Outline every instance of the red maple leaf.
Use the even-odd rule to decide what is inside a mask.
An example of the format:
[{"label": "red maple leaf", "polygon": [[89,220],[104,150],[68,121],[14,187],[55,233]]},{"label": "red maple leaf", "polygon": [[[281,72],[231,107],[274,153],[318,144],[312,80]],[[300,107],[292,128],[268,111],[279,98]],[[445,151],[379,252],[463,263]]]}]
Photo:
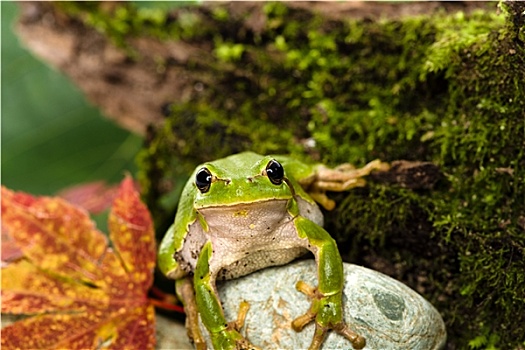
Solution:
[{"label": "red maple leaf", "polygon": [[109,228],[112,247],[108,247],[108,239],[97,230],[85,211],[68,203],[61,198],[36,197],[23,193],[17,193],[2,187],[2,230],[8,233],[22,253],[24,257],[2,268],[2,313],[32,315],[2,329],[1,349],[29,349],[46,348],[75,349],[86,348],[153,349],[155,344],[155,321],[154,308],[147,296],[148,289],[152,286],[156,251],[152,221],[149,212],[139,199],[131,178],[127,177],[121,184],[110,213]]}]

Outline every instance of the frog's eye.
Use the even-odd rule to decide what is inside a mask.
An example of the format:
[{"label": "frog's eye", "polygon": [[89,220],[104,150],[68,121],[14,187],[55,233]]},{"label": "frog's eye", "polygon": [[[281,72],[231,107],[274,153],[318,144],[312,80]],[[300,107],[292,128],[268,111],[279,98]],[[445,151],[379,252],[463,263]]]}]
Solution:
[{"label": "frog's eye", "polygon": [[195,181],[196,186],[202,194],[208,191],[212,182],[212,175],[210,171],[205,167],[201,168],[201,170],[200,168],[196,174]]},{"label": "frog's eye", "polygon": [[278,162],[275,160],[269,160],[271,161],[267,164],[266,171],[267,175],[271,182],[276,185],[280,185],[283,181],[284,177],[284,169],[282,165]]}]

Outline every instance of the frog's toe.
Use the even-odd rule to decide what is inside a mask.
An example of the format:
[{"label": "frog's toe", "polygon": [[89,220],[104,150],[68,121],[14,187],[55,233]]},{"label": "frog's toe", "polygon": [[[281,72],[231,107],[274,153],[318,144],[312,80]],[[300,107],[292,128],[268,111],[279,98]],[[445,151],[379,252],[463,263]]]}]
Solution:
[{"label": "frog's toe", "polygon": [[243,338],[243,340],[238,342],[237,345],[237,349],[240,350],[262,350],[262,349],[250,343],[247,339]]},{"label": "frog's toe", "polygon": [[229,322],[223,330],[217,333],[212,341],[216,349],[239,350],[262,350],[248,341],[245,337],[240,334],[240,330],[244,327],[246,316],[250,306],[248,302],[245,301],[241,302],[236,320]]},{"label": "frog's toe", "polygon": [[236,345],[235,349],[242,350],[262,350],[256,346],[251,343],[244,337],[239,333],[244,326],[246,316],[250,306],[248,302],[244,301],[240,304],[238,313],[237,320],[233,321],[228,324],[229,328],[238,333],[240,337],[236,339]]},{"label": "frog's toe", "polygon": [[302,281],[298,281],[296,288],[313,300],[307,312],[295,319],[292,323],[292,328],[299,333],[310,322],[315,321],[315,332],[309,350],[315,350],[320,349],[329,331],[333,330],[345,337],[351,342],[354,349],[363,349],[366,344],[365,338],[352,331],[348,325],[343,321],[340,312],[339,317],[331,318],[339,312],[332,312],[324,313],[325,309],[335,306],[334,300],[329,300],[336,295],[327,296],[323,295],[318,289],[311,286]]},{"label": "frog's toe", "polygon": [[336,205],[335,201],[330,199],[324,192],[319,190],[320,191],[317,191],[309,192],[309,195],[320,205],[324,208],[330,211],[334,209]]},{"label": "frog's toe", "polygon": [[229,327],[221,331],[211,335],[214,349],[231,350],[261,350],[260,348],[254,345],[250,342],[236,330]]},{"label": "frog's toe", "polygon": [[236,343],[235,350],[262,350],[262,349],[254,345],[249,341],[245,338],[241,336],[241,338],[236,339]]},{"label": "frog's toe", "polygon": [[342,335],[346,338],[351,342],[354,349],[363,349],[366,345],[366,339],[358,334],[351,330],[347,324],[343,322],[340,323],[340,324],[335,327],[334,328],[335,331]]},{"label": "frog's toe", "polygon": [[312,310],[311,307],[306,313],[298,317],[292,321],[292,328],[297,332],[301,332],[305,326],[311,322],[315,319],[316,315]]},{"label": "frog's toe", "polygon": [[[362,349],[366,346],[366,342],[365,338],[352,331],[345,323],[341,323],[333,327],[334,330],[346,338],[350,341],[355,350]],[[320,349],[327,335],[330,328],[323,326],[316,322],[315,325],[315,331],[309,350],[315,350]],[[293,321],[292,326],[295,331],[301,331],[306,325],[312,321],[315,316],[314,314],[312,318],[310,313],[306,313]]]}]

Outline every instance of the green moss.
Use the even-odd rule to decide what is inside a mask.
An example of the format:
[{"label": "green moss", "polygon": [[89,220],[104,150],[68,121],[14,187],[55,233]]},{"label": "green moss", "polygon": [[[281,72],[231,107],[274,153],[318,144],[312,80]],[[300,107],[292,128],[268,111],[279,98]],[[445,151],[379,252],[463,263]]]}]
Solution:
[{"label": "green moss", "polygon": [[223,62],[234,62],[240,60],[245,50],[244,45],[240,44],[235,44],[226,42],[222,42],[222,40],[218,40],[215,46],[214,54],[217,58],[219,60]]},{"label": "green moss", "polygon": [[[103,34],[117,46],[128,50],[129,55],[133,57],[134,53],[132,45],[129,43],[129,39],[140,36],[146,36],[163,40],[193,39],[210,35],[212,29],[204,25],[203,16],[191,11],[181,9],[175,22],[170,13],[176,5],[170,7],[162,6],[153,7],[145,6],[139,6],[135,3],[121,3],[117,5],[100,2],[77,2],[67,1],[65,2],[57,2],[56,6],[70,15]],[[185,5],[189,2],[180,2],[179,6]]]},{"label": "green moss", "polygon": [[350,260],[366,264],[376,257],[395,267],[393,275],[419,291],[438,307],[447,322],[450,346],[458,348],[490,346],[509,349],[525,342],[525,153],[525,90],[524,5],[519,2],[502,3],[501,10],[413,17],[392,21],[327,20],[279,2],[264,4],[265,25],[260,32],[250,32],[243,24],[243,16],[235,17],[221,9],[210,11],[182,9],[175,13],[139,10],[130,5],[108,12],[97,10],[77,15],[124,46],[130,36],[147,35],[157,38],[212,43],[216,59],[203,66],[201,62],[189,62],[188,70],[200,73],[202,93],[187,104],[170,106],[165,125],[151,132],[141,158],[143,190],[160,228],[171,220],[183,178],[200,162],[248,149],[263,153],[288,153],[298,157],[335,165],[347,161],[359,166],[373,159],[430,161],[440,166],[446,178],[432,190],[416,191],[374,183],[344,195],[334,195],[340,206],[327,216],[328,229],[338,238],[342,254]]},{"label": "green moss", "polygon": [[222,22],[226,22],[229,20],[230,16],[227,10],[223,7],[216,7],[212,9],[212,15],[215,20]]},{"label": "green moss", "polygon": [[[485,334],[489,343],[497,337],[501,344],[517,344],[523,340],[523,322],[516,322],[516,315],[525,315],[522,287],[525,278],[523,228],[523,169],[523,93],[523,49],[507,36],[503,17],[487,13],[447,16],[432,19],[421,17],[381,23],[351,22],[328,26],[314,17],[298,26],[295,21],[283,21],[281,16],[291,11],[281,4],[269,5],[266,52],[241,40],[250,59],[242,57],[242,64],[267,78],[266,83],[253,84],[218,64],[214,74],[220,74],[219,84],[200,105],[199,116],[188,118],[196,123],[187,130],[170,131],[186,143],[186,149],[177,152],[180,164],[192,163],[203,158],[203,148],[221,150],[204,156],[212,158],[245,149],[254,149],[263,153],[284,151],[302,157],[307,155],[332,165],[347,161],[360,165],[374,158],[428,160],[440,165],[447,177],[436,190],[419,192],[376,184],[351,193],[342,200],[337,211],[329,215],[329,229],[337,236],[344,254],[355,262],[366,247],[391,263],[404,266],[400,278],[415,287],[414,275],[429,278],[433,281],[425,294],[442,312],[450,327],[451,342],[463,346]],[[171,119],[175,128],[181,128],[182,113],[174,111]],[[279,61],[268,60],[268,51],[279,54]],[[185,137],[192,130],[192,139]],[[459,332],[456,325],[464,325]]]}]

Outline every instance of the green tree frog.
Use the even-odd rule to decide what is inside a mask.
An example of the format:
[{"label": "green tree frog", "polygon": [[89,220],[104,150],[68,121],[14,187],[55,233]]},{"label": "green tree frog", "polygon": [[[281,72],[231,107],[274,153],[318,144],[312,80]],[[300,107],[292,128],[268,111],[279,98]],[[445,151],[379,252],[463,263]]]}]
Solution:
[{"label": "green tree frog", "polygon": [[214,349],[257,349],[239,333],[250,305],[242,302],[237,320],[230,322],[226,321],[216,287],[216,280],[232,279],[266,267],[286,264],[309,250],[314,254],[318,270],[318,286],[314,288],[300,281],[296,284],[297,289],[311,298],[311,308],[291,323],[296,332],[311,322],[315,322],[315,333],[309,349],[319,349],[330,329],[346,337],[357,350],[365,347],[365,339],[356,333],[344,322],[342,307],[343,271],[342,261],[335,241],[323,228],[323,215],[315,201],[330,209],[334,204],[323,194],[327,190],[343,190],[364,184],[362,177],[372,170],[385,167],[385,163],[375,161],[360,169],[341,168],[331,169],[320,166],[312,166],[285,156],[263,156],[248,151],[198,166],[183,190],[174,223],[167,232],[159,248],[159,267],[166,276],[176,280],[176,290],[185,307],[188,333],[198,349],[207,349],[198,325],[198,313],[209,333]]}]

